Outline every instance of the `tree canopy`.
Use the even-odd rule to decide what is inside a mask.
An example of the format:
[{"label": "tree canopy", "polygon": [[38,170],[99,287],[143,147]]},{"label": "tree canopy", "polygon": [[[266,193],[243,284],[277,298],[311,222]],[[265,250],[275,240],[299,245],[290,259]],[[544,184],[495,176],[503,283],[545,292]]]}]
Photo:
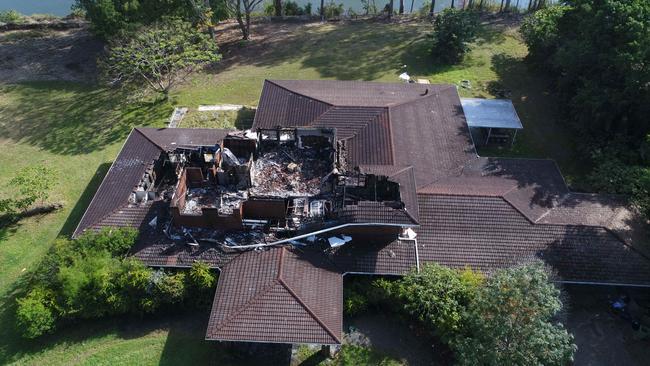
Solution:
[{"label": "tree canopy", "polygon": [[101,64],[110,83],[144,83],[153,90],[162,94],[166,97],[171,89],[179,82],[198,69],[221,58],[216,45],[209,35],[199,31],[189,23],[176,18],[172,18],[145,27],[130,36],[119,38],[110,43],[108,54]]},{"label": "tree canopy", "polygon": [[572,362],[576,347],[573,343],[573,338],[561,324],[554,322],[554,318],[562,308],[558,290],[550,281],[548,274],[541,263],[497,271],[487,282],[485,286],[479,288],[468,309],[466,317],[468,336],[461,336],[455,339],[452,346],[460,365],[566,365]]},{"label": "tree canopy", "polygon": [[569,0],[565,6],[553,7],[536,12],[527,18],[521,28],[522,34],[528,46],[530,62],[541,69],[549,71],[567,124],[579,138],[578,146],[591,161],[595,167],[588,180],[593,188],[612,193],[630,194],[635,202],[650,218],[650,152],[650,86],[650,4],[647,0]]}]

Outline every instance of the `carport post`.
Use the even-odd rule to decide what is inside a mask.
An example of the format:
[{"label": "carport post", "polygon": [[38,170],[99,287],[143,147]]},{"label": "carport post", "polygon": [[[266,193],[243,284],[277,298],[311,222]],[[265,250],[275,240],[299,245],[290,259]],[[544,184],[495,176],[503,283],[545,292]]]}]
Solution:
[{"label": "carport post", "polygon": [[516,128],[514,131],[513,139],[512,137],[511,144],[511,148],[513,147],[517,134],[518,130]]}]

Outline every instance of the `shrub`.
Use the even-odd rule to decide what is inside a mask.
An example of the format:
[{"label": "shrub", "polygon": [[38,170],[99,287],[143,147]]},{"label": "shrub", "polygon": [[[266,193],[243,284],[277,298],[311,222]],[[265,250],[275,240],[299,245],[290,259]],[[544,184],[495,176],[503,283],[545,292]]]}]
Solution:
[{"label": "shrub", "polygon": [[75,318],[95,318],[115,313],[114,308],[109,300],[117,296],[114,279],[116,271],[119,267],[119,262],[106,252],[93,252],[83,257],[75,258],[71,266],[64,266],[59,269],[57,281],[60,287],[61,303],[64,317]]},{"label": "shrub", "polygon": [[4,11],[0,12],[0,22],[5,23],[10,23],[19,24],[24,22],[25,18],[25,16],[15,10],[6,10],[8,11]]},{"label": "shrub", "polygon": [[99,251],[106,251],[113,256],[124,256],[132,248],[135,243],[138,234],[137,230],[130,228],[104,228],[98,232],[86,232],[76,240],[76,245],[80,250]]},{"label": "shrub", "polygon": [[614,156],[596,158],[597,164],[587,178],[588,183],[593,190],[600,192],[622,194],[626,195],[631,198],[631,203],[639,209],[645,217],[650,217],[650,167],[639,165],[632,165]]},{"label": "shrub", "polygon": [[53,292],[42,287],[35,287],[25,297],[18,299],[17,304],[18,305],[16,314],[17,324],[24,338],[35,338],[44,334],[51,332],[55,326],[56,316],[53,310]]},{"label": "shrub", "polygon": [[189,291],[192,291],[192,305],[201,308],[208,308],[212,302],[212,299],[214,295],[214,289],[217,279],[207,263],[198,261],[193,264],[187,275],[187,287]]},{"label": "shrub", "polygon": [[436,334],[445,342],[464,331],[464,323],[463,314],[469,304],[474,297],[478,288],[483,282],[482,276],[477,273],[466,269],[462,275],[459,271],[432,263],[424,265],[419,272],[412,272],[396,283],[396,294],[403,304],[405,310],[415,317]]},{"label": "shrub", "polygon": [[283,5],[284,10],[283,8],[284,15],[289,16],[296,16],[303,15],[303,9],[295,2],[288,0],[290,1],[285,1]]},{"label": "shrub", "polygon": [[185,286],[186,277],[184,272],[179,272],[172,274],[167,273],[162,270],[159,270],[152,276],[155,287],[154,293],[156,298],[159,298],[162,303],[168,305],[180,304],[184,299],[186,295]]},{"label": "shrub", "polygon": [[448,8],[437,15],[434,20],[434,31],[432,35],[432,56],[438,61],[449,63],[456,63],[461,61],[466,53],[470,50],[469,43],[473,41],[476,37],[479,25],[477,14],[471,11]]},{"label": "shrub", "polygon": [[368,309],[368,303],[367,298],[363,295],[354,290],[344,287],[344,313],[349,316],[352,316],[360,314],[364,312]]},{"label": "shrub", "polygon": [[117,313],[133,313],[138,314],[154,312],[158,307],[159,303],[152,294],[153,290],[152,285],[154,272],[137,259],[127,258],[122,262],[114,280],[119,291],[114,294],[116,295],[108,300]]}]

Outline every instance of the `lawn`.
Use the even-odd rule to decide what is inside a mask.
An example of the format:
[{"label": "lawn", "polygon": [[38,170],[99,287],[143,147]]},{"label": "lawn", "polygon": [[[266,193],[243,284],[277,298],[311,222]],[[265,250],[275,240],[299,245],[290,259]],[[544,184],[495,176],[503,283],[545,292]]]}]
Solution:
[{"label": "lawn", "polygon": [[[514,30],[488,30],[464,62],[456,66],[437,66],[430,63],[426,36],[431,26],[423,24],[400,24],[354,23],[349,25],[317,24],[306,26],[264,43],[254,42],[229,46],[222,65],[194,77],[173,94],[169,102],[155,104],[133,101],[126,94],[90,85],[50,82],[0,86],[0,186],[4,186],[17,168],[44,163],[59,172],[50,200],[64,202],[64,208],[52,214],[26,219],[13,226],[0,228],[0,364],[110,364],[123,363],[158,364],[214,362],[229,353],[201,340],[207,317],[200,314],[189,317],[193,325],[185,328],[185,316],[165,316],[166,321],[123,320],[85,323],[61,329],[57,334],[32,342],[23,341],[17,335],[12,316],[15,295],[22,290],[25,276],[43,256],[57,235],[70,235],[132,126],[164,126],[174,104],[195,108],[200,104],[226,103],[256,105],[264,78],[320,79],[357,79],[395,82],[400,73],[406,71],[414,77],[456,84],[469,79],[472,89],[460,89],[463,96],[493,97],[505,92],[512,96],[525,127],[512,151],[489,151],[501,155],[547,157],[556,159],[571,181],[582,173],[562,129],[555,121],[555,104],[543,81],[527,70],[522,60],[527,50]],[[357,360],[372,356],[356,350],[349,350]],[[228,116],[228,124],[244,126],[237,116]]]}]

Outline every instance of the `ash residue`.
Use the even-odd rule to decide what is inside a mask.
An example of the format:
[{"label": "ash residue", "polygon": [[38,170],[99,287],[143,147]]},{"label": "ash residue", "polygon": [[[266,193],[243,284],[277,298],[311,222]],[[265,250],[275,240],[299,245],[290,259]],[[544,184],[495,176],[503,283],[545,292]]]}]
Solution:
[{"label": "ash residue", "polygon": [[285,145],[268,149],[254,162],[252,175],[253,185],[250,191],[253,195],[282,197],[299,196],[312,196],[320,194],[322,179],[328,175],[332,168],[331,153],[325,149],[302,149]]}]

